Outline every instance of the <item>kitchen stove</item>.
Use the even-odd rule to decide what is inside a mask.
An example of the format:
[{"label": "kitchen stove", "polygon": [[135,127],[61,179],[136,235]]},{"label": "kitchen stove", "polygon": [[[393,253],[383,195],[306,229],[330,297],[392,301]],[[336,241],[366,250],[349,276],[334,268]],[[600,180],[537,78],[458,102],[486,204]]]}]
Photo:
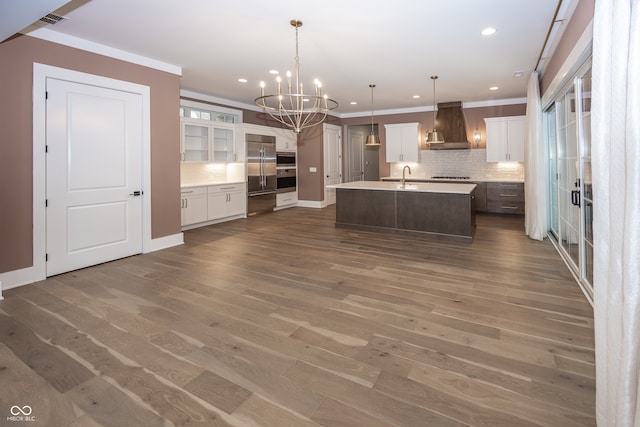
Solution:
[{"label": "kitchen stove", "polygon": [[471,178],[467,176],[434,176],[430,178],[433,179],[452,180],[468,180]]}]

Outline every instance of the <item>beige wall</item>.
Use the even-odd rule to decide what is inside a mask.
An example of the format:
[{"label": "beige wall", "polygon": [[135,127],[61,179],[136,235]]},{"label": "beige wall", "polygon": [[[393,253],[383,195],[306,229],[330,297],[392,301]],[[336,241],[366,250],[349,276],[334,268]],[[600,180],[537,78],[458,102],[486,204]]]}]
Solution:
[{"label": "beige wall", "polygon": [[33,66],[35,62],[150,86],[151,106],[151,153],[152,239],[180,233],[179,122],[178,110],[180,77],[176,75],[144,67],[26,36],[17,36],[0,44],[0,131],[0,273],[29,267],[33,265],[32,258],[32,146],[32,102]]},{"label": "beige wall", "polygon": [[546,67],[541,79],[540,92],[543,95],[548,88],[577,42],[584,32],[588,24],[593,20],[595,0],[580,0],[571,18],[555,51]]}]

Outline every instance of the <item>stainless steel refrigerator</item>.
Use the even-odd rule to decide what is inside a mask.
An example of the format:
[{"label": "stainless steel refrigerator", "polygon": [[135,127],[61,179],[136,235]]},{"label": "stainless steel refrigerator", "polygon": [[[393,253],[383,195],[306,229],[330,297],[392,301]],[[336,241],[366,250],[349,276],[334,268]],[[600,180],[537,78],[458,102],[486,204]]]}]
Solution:
[{"label": "stainless steel refrigerator", "polygon": [[251,134],[246,134],[247,157],[247,186],[248,194],[247,215],[250,216],[259,213],[273,211],[276,205],[276,144],[274,136]]}]

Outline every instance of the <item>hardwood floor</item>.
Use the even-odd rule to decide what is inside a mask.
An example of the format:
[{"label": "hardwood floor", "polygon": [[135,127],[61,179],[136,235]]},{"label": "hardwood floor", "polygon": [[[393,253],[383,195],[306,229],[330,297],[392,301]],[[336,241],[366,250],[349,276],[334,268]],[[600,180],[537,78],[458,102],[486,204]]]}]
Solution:
[{"label": "hardwood floor", "polygon": [[[444,243],[413,237],[334,228],[335,208],[321,209],[296,208],[185,232],[185,245],[51,277],[45,281],[5,292],[5,300],[0,303],[0,425],[61,426],[410,426],[593,426],[595,393],[593,319],[591,307],[550,243],[533,241],[524,236],[522,217],[480,215],[474,243]],[[23,424],[8,419],[11,406],[31,406],[34,421]]]}]

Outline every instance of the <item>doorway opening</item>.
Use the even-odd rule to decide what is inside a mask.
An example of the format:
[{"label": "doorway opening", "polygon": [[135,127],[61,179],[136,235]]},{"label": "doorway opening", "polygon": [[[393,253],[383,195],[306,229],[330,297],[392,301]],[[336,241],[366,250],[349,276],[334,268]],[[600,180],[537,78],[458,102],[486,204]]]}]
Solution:
[{"label": "doorway opening", "polygon": [[[347,140],[345,146],[346,157],[345,162],[346,177],[345,182],[362,181],[378,181],[380,177],[379,174],[379,147],[365,147],[365,141],[371,130],[371,125],[354,125],[346,127]],[[374,124],[374,131],[378,134],[377,124]]]}]

